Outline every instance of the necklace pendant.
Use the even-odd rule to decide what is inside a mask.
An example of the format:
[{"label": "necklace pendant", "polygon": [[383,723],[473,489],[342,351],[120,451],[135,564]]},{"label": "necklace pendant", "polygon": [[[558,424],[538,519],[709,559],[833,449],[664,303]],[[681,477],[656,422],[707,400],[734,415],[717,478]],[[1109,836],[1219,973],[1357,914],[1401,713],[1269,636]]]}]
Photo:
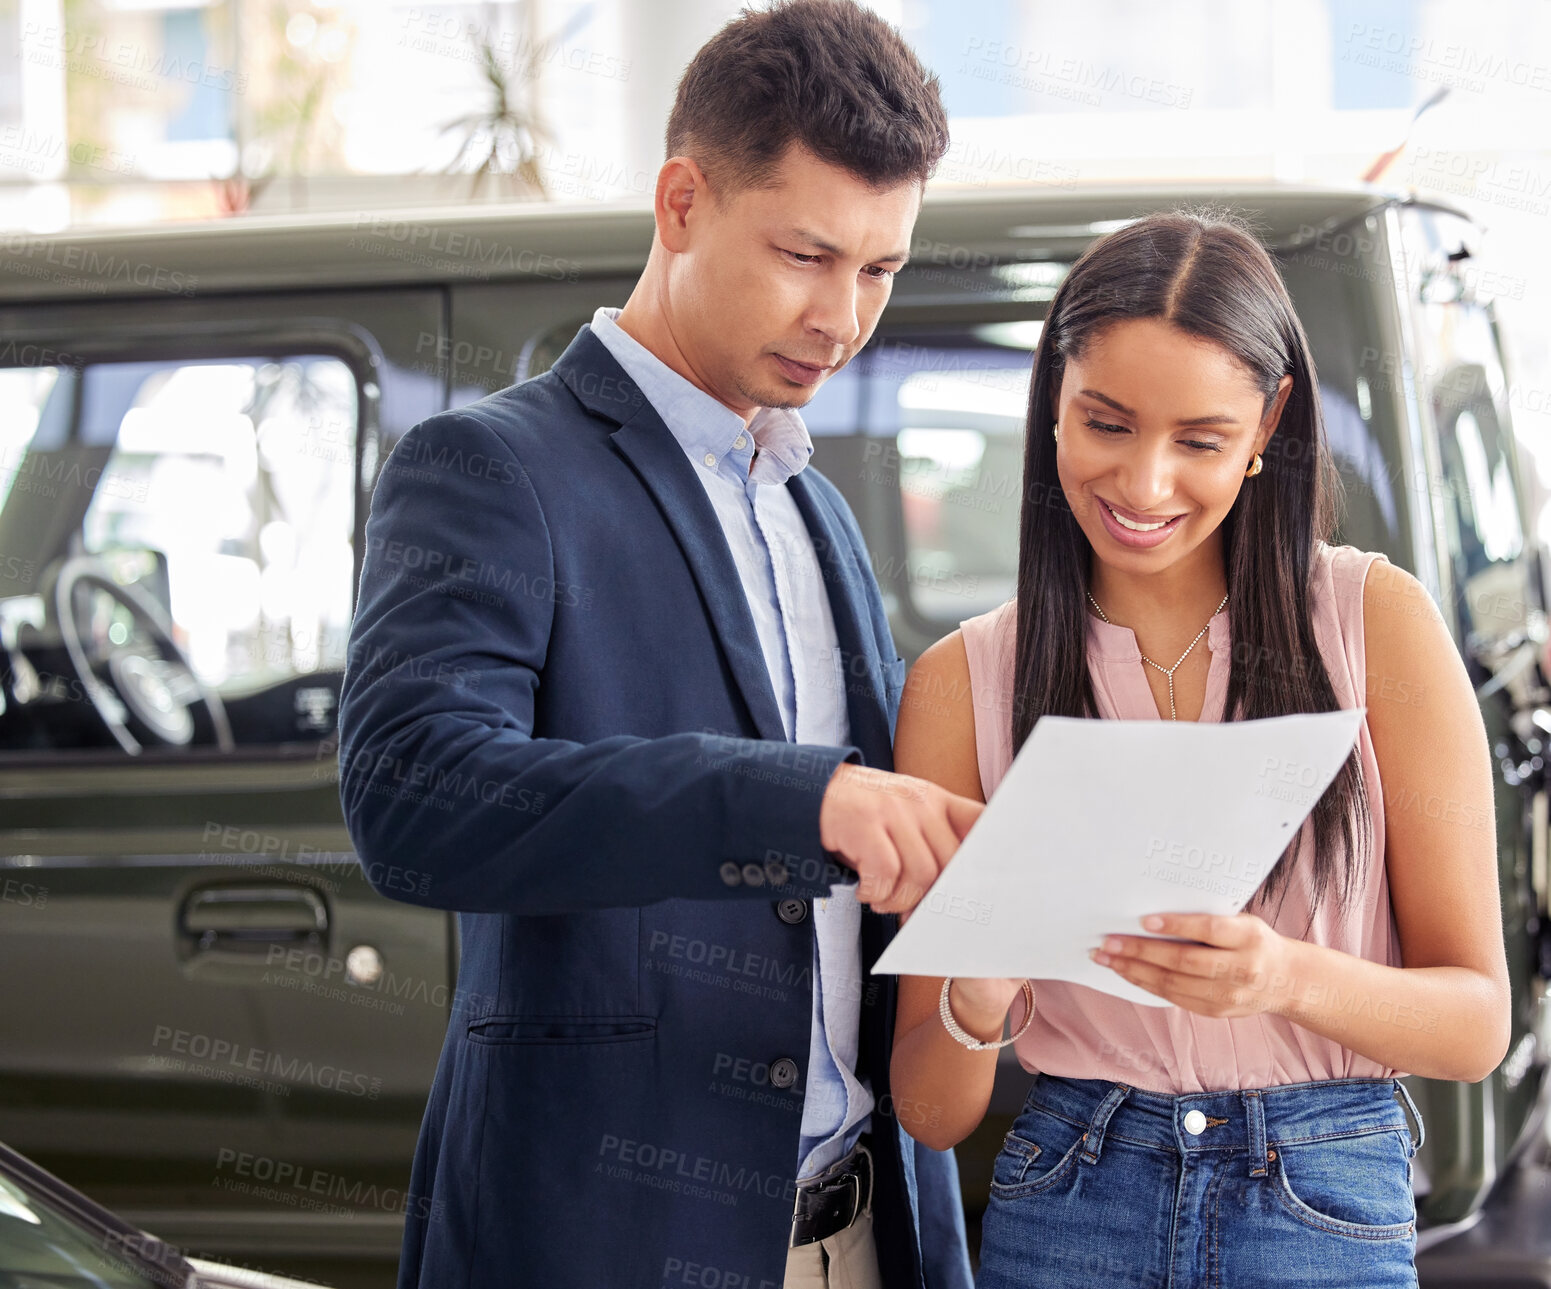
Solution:
[{"label": "necklace pendant", "polygon": [[[1170,706],[1170,719],[1177,721],[1177,710],[1174,696],[1173,673],[1207,633],[1210,625],[1210,619],[1186,648],[1172,667],[1166,668],[1137,651],[1142,662],[1164,673],[1168,682],[1168,691]],[[1090,591],[1085,595],[1100,617],[1107,625],[1111,622]],[[1213,615],[1220,612],[1227,603],[1229,597],[1226,592]]]}]

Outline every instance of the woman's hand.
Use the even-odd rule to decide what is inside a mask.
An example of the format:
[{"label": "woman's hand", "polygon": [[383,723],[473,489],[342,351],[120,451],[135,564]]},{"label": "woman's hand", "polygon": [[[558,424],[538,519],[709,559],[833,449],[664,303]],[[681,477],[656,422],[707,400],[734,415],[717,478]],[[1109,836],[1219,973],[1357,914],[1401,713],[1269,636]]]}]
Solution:
[{"label": "woman's hand", "polygon": [[1117,935],[1107,937],[1101,949],[1089,951],[1093,960],[1116,971],[1124,978],[1182,1008],[1204,1016],[1224,1019],[1281,1010],[1293,997],[1293,984],[1288,967],[1288,941],[1255,914],[1243,913],[1229,917],[1200,914],[1151,915],[1142,919],[1144,929],[1200,943],[1182,943],[1145,936]]}]

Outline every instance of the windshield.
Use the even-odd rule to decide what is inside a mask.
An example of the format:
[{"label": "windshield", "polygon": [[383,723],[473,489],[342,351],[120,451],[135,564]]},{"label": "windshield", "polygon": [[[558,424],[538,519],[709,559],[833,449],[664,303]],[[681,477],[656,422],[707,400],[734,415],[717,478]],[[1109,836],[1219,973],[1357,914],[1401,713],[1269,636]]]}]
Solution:
[{"label": "windshield", "polygon": [[[175,1250],[122,1224],[102,1210],[100,1220],[94,1221],[95,1205],[53,1179],[49,1188],[29,1184],[30,1167],[20,1172],[0,1171],[0,1289],[63,1289],[67,1286],[91,1286],[97,1289],[135,1289],[184,1285],[189,1281],[185,1265]],[[73,1202],[69,1207],[54,1201],[67,1198]],[[0,1155],[0,1166],[9,1161]],[[78,1204],[78,1213],[67,1211]]]}]

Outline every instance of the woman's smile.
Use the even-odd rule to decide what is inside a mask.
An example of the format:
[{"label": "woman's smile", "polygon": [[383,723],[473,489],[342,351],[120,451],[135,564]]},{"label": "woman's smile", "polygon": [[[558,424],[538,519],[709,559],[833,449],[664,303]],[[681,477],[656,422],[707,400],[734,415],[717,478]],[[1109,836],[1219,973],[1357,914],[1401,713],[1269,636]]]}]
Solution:
[{"label": "woman's smile", "polygon": [[1158,545],[1179,528],[1185,516],[1181,513],[1144,520],[1131,511],[1125,511],[1099,496],[1099,510],[1108,532],[1117,540],[1133,548],[1146,549]]}]

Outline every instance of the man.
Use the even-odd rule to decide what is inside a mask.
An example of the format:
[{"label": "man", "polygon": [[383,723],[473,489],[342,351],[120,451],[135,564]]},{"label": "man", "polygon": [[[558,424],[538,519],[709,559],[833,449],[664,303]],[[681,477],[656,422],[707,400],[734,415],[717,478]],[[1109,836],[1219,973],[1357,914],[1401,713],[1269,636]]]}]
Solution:
[{"label": "man", "polygon": [[514,1283],[550,1286],[968,1285],[968,1268],[953,1160],[911,1140],[886,1090],[896,982],[867,970],[973,823],[980,805],[887,770],[903,675],[859,530],[836,488],[805,465],[813,446],[796,410],[869,339],[907,252],[925,181],[949,142],[937,87],[894,30],[851,0],[798,0],[732,21],[695,56],[678,88],[655,198],[656,231],[647,267],[622,311],[601,308],[548,373],[417,425],[394,450],[375,494],[341,715],[341,798],[362,858],[392,897],[460,911],[460,990],[418,1145],[400,1285],[446,1289]]}]

